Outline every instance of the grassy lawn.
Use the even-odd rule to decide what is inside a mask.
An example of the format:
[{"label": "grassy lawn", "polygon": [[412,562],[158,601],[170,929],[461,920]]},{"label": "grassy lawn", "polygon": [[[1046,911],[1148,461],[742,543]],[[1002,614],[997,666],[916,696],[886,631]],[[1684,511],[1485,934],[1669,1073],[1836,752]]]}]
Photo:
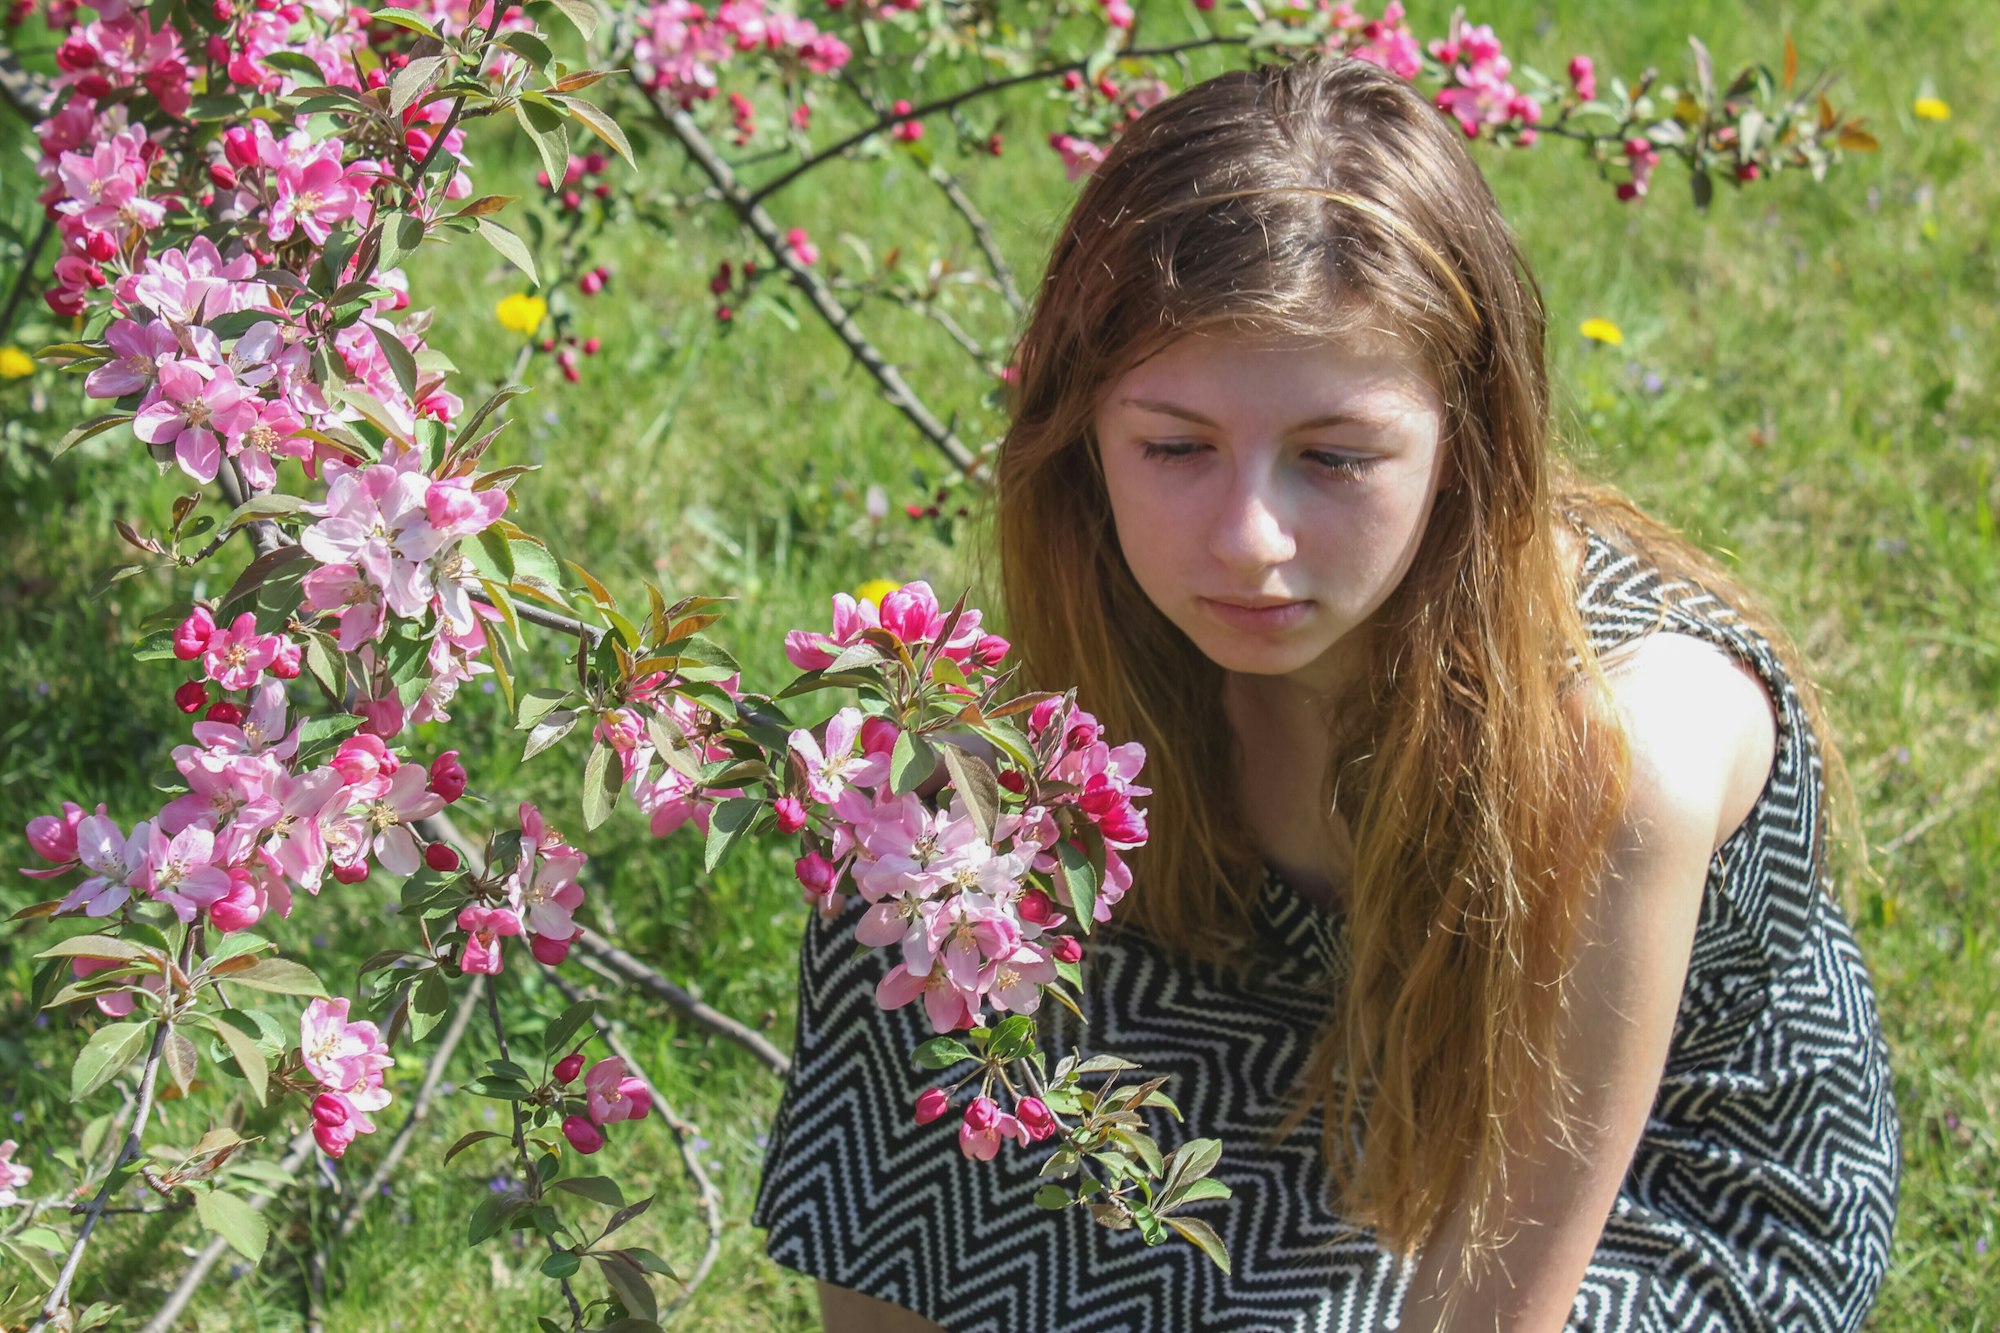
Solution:
[{"label": "grassy lawn", "polygon": [[[1882,151],[1850,158],[1819,187],[1799,174],[1719,194],[1706,218],[1665,173],[1644,207],[1621,205],[1566,143],[1479,158],[1537,267],[1548,303],[1560,436],[1589,465],[1736,562],[1798,636],[1825,686],[1874,854],[1843,885],[1880,997],[1897,1076],[1905,1171],[1893,1270],[1870,1327],[1885,1331],[1999,1326],[2000,938],[1989,912],[2000,847],[1999,360],[1998,32],[1982,4],[1598,5],[1510,0],[1478,10],[1518,60],[1554,70],[1581,49],[1609,73],[1688,68],[1687,33],[1705,37],[1724,76],[1749,59],[1775,64],[1788,27],[1807,71],[1833,64],[1841,109],[1867,115]],[[545,465],[520,487],[517,518],[625,595],[650,576],[675,592],[735,592],[739,600],[719,632],[758,684],[778,677],[784,629],[823,621],[829,594],[879,576],[985,589],[977,529],[905,518],[945,469],[823,327],[754,302],[719,329],[705,283],[717,262],[746,256],[733,228],[707,213],[662,230],[618,228],[596,250],[614,274],[607,295],[561,297],[603,347],[571,386],[541,357],[492,460]],[[122,556],[113,519],[161,527],[181,484],[154,474],[115,433],[48,461],[49,424],[77,414],[70,381],[0,382],[0,865],[32,865],[21,826],[67,797],[135,818],[185,731],[167,696],[180,677],[124,656],[140,621],[204,588],[189,572],[96,588]],[[495,1103],[452,1091],[390,1190],[331,1261],[319,1314],[328,1332],[529,1327],[551,1292],[528,1246],[462,1246],[466,1214],[504,1180],[478,1148],[443,1166],[443,1145],[487,1123]],[[693,842],[653,840],[629,808],[589,840],[591,904],[633,953],[788,1046],[804,911],[783,856],[753,850],[705,876]],[[681,1319],[703,1330],[816,1328],[811,1281],[769,1263],[747,1219],[778,1084],[749,1059],[636,997],[620,999],[638,1056],[677,1110],[696,1124],[728,1218],[721,1259]],[[807,224],[830,262],[855,263],[847,242],[976,264],[968,233],[918,169],[839,164],[772,201],[780,225]],[[26,1163],[61,1178],[42,1150],[74,1135],[66,1092],[77,1032],[32,1016],[24,1000],[39,934],[0,933],[0,1112]],[[1041,140],[1046,108],[1033,93],[1009,104],[1008,154],[959,164],[1027,283],[1072,194]],[[418,730],[418,752],[455,745],[496,816],[526,797],[576,827],[579,750],[519,767],[520,743],[498,703],[472,686],[447,727]],[[424,255],[410,285],[439,308],[435,339],[475,381],[505,376],[518,346],[491,314],[519,277],[472,243]],[[217,1276],[187,1327],[300,1329],[306,1307],[300,1261],[335,1196],[330,1186],[280,1222],[263,1266]],[[190,1218],[114,1218],[85,1266],[79,1292],[150,1312],[203,1235]],[[871,304],[861,320],[969,442],[999,428],[963,353],[909,311]],[[607,1153],[630,1193],[661,1193],[631,1238],[691,1269],[705,1233],[677,1155],[656,1118]],[[377,879],[304,903],[280,939],[313,954],[336,991],[383,941],[394,888]],[[17,221],[33,206],[20,126],[0,110],[0,208]],[[647,210],[682,182],[676,152],[649,131],[634,202]],[[221,1101],[202,1091],[162,1106],[163,1139],[192,1142]],[[481,190],[527,193],[534,165],[507,145],[482,155]],[[997,300],[965,300],[955,309],[976,336],[1004,339],[1011,321]],[[1623,346],[1587,343],[1576,329],[1589,316],[1619,324]],[[1917,119],[1910,102],[1933,89],[1954,111],[1945,123]],[[357,1145],[340,1177],[362,1177],[386,1134]],[[1420,34],[1441,29],[1448,4],[1411,5]],[[486,1052],[475,1033],[450,1075],[463,1083]],[[416,1052],[398,1051],[399,1098],[422,1073]],[[506,1004],[553,1008],[507,974]],[[0,912],[35,898],[19,880],[0,884]],[[867,516],[871,485],[892,502],[886,522]],[[561,669],[554,646],[521,674]]]}]

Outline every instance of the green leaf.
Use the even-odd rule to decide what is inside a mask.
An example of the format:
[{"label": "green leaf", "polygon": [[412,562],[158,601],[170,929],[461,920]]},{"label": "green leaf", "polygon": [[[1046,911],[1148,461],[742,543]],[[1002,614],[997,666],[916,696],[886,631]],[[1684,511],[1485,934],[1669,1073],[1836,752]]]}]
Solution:
[{"label": "green leaf", "polygon": [[1039,1187],[1033,1196],[1033,1200],[1038,1207],[1052,1211],[1058,1211],[1071,1205],[1072,1197],[1066,1189],[1059,1185],[1051,1183]]},{"label": "green leaf", "polygon": [[581,1261],[577,1254],[566,1250],[553,1252],[543,1260],[539,1270],[547,1277],[558,1280],[571,1277],[580,1269]]},{"label": "green leaf", "polygon": [[1169,1198],[1176,1197],[1179,1189],[1184,1185],[1208,1176],[1220,1160],[1221,1142],[1215,1139],[1193,1139],[1180,1146],[1167,1158],[1165,1174],[1160,1193]]},{"label": "green leaf", "polygon": [[892,752],[890,767],[893,793],[899,796],[911,792],[931,775],[937,763],[937,755],[931,745],[911,730],[905,729],[899,735]]},{"label": "green leaf", "polygon": [[399,119],[408,108],[419,100],[444,69],[448,59],[440,54],[412,59],[395,75],[390,85],[392,113]]},{"label": "green leaf", "polygon": [[542,1047],[545,1058],[556,1059],[568,1053],[577,1034],[590,1024],[596,1013],[596,1000],[584,1000],[570,1006],[548,1026],[544,1035]]},{"label": "green leaf", "polygon": [[531,93],[522,97],[514,103],[515,117],[534,143],[550,179],[552,188],[558,188],[566,173],[569,156],[568,134],[561,111]]},{"label": "green leaf", "polygon": [[504,1139],[506,1136],[491,1130],[474,1130],[460,1137],[445,1154],[444,1163],[448,1165],[454,1157],[467,1148],[479,1142],[491,1139]]},{"label": "green leaf", "polygon": [[537,688],[520,693],[517,709],[516,720],[516,729],[528,729],[540,721],[568,697],[570,691],[545,688]]},{"label": "green leaf", "polygon": [[363,321],[386,359],[399,388],[408,399],[415,399],[418,368],[414,358],[408,347],[398,335],[373,321]]},{"label": "green leaf", "polygon": [[213,974],[221,980],[267,992],[325,998],[329,993],[324,984],[311,969],[294,961],[278,958],[260,958],[249,966]]},{"label": "green leaf", "polygon": [[503,257],[524,273],[534,286],[540,285],[533,257],[521,239],[507,228],[487,217],[479,217],[475,223],[479,235]]},{"label": "green leaf", "polygon": [[586,762],[582,795],[582,806],[586,830],[595,830],[607,820],[615,808],[622,788],[623,772],[615,748],[599,740],[593,746]]},{"label": "green leaf", "polygon": [[553,54],[547,45],[532,33],[522,30],[505,33],[498,38],[498,45],[521,57],[538,73],[544,71],[554,60]]},{"label": "green leaf", "polygon": [[443,1018],[449,1006],[449,988],[441,974],[433,968],[414,984],[411,990],[408,1008],[408,1019],[412,1040],[419,1042],[425,1039]]},{"label": "green leaf", "polygon": [[607,143],[630,165],[637,167],[630,144],[623,130],[608,113],[584,98],[551,94],[549,99],[567,108],[576,119],[582,122]]},{"label": "green leaf", "polygon": [[204,1227],[221,1237],[234,1249],[253,1264],[260,1260],[268,1242],[270,1228],[262,1217],[246,1200],[220,1189],[196,1193],[195,1204],[198,1218]]},{"label": "green leaf", "polygon": [[565,15],[578,30],[581,36],[587,41],[595,35],[599,21],[599,13],[591,0],[548,0],[554,7]]},{"label": "green leaf", "polygon": [[126,962],[144,962],[149,956],[148,951],[139,946],[115,937],[95,934],[87,934],[63,940],[34,955],[41,959],[64,957],[100,957]]},{"label": "green leaf", "polygon": [[1000,806],[1000,792],[995,771],[979,758],[946,741],[938,747],[948,768],[960,808],[969,815],[982,839],[991,841]]},{"label": "green leaf", "polygon": [[79,1055],[72,1069],[72,1101],[79,1101],[98,1091],[118,1075],[144,1050],[153,1024],[137,1022],[124,1022],[107,1025],[93,1034]]},{"label": "green leaf", "polygon": [[1170,1217],[1163,1219],[1165,1223],[1197,1246],[1226,1274],[1231,1271],[1230,1258],[1219,1235],[1205,1222],[1192,1217]]},{"label": "green leaf", "polygon": [[739,840],[763,807],[762,801],[752,796],[724,799],[716,805],[711,813],[710,825],[704,851],[704,871],[712,873]]},{"label": "green leaf", "polygon": [[1088,935],[1092,927],[1097,888],[1096,876],[1086,855],[1065,839],[1056,844],[1059,867],[1057,878],[1068,905],[1081,930]]},{"label": "green leaf", "polygon": [[948,1036],[940,1036],[926,1040],[912,1052],[912,1061],[918,1067],[935,1070],[945,1069],[964,1061],[976,1058],[974,1052],[957,1040]]},{"label": "green leaf", "polygon": [[431,24],[409,11],[391,8],[369,12],[367,16],[369,21],[389,24],[407,29],[443,41],[442,37]]},{"label": "green leaf", "polygon": [[1219,1180],[1209,1177],[1185,1183],[1173,1198],[1164,1200],[1167,1205],[1176,1206],[1208,1199],[1232,1197],[1233,1192],[1230,1186]]},{"label": "green leaf", "polygon": [[615,1296],[630,1316],[647,1321],[657,1321],[658,1307],[643,1269],[620,1251],[593,1253],[593,1255]]},{"label": "green leaf", "polygon": [[523,762],[548,749],[562,740],[574,727],[581,716],[579,711],[571,709],[561,709],[547,714],[535,724],[524,747]]},{"label": "green leaf", "polygon": [[237,1011],[225,1011],[217,1014],[204,1014],[235,1062],[254,1099],[260,1106],[266,1104],[268,1092],[268,1064],[255,1036],[227,1020]]},{"label": "green leaf", "polygon": [[616,1208],[625,1207],[625,1201],[622,1190],[614,1180],[604,1176],[584,1176],[560,1179],[553,1182],[552,1187]]},{"label": "green leaf", "polygon": [[116,426],[131,421],[135,414],[128,412],[110,412],[93,417],[74,427],[62,437],[52,452],[51,457],[59,455],[81,442]]}]

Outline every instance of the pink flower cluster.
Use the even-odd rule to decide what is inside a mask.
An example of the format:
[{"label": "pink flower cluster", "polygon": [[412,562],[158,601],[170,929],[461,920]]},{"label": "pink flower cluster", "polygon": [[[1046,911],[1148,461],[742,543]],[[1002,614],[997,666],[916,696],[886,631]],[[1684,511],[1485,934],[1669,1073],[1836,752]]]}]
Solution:
[{"label": "pink flower cluster", "polygon": [[459,964],[465,973],[497,974],[501,969],[501,939],[527,934],[533,956],[547,967],[562,963],[581,928],[573,921],[584,895],[578,879],[586,855],[562,842],[559,834],[547,826],[536,805],[524,801],[520,806],[521,848],[519,861],[502,881],[499,901],[471,903],[461,910],[457,921],[467,936]]},{"label": "pink flower cluster", "polygon": [[[651,1110],[650,1092],[644,1080],[630,1073],[622,1058],[610,1057],[597,1061],[584,1076],[585,1113],[567,1115],[561,1127],[565,1137],[578,1152],[587,1155],[599,1151],[607,1141],[602,1127],[618,1122],[645,1118]],[[566,1084],[574,1081],[582,1065],[581,1053],[573,1053],[557,1064],[554,1072],[558,1082]]]},{"label": "pink flower cluster", "polygon": [[368,1115],[387,1106],[391,1096],[383,1086],[382,1070],[395,1063],[374,1022],[348,1022],[349,999],[313,999],[301,1017],[301,1056],[306,1070],[323,1089],[311,1102],[314,1140],[327,1155],[339,1159],[358,1134],[374,1132],[376,1127]]},{"label": "pink flower cluster", "polygon": [[0,1141],[0,1207],[13,1207],[23,1202],[19,1192],[26,1185],[33,1174],[32,1170],[13,1161],[12,1157],[19,1146],[15,1140]]},{"label": "pink flower cluster", "polygon": [[1531,128],[1543,114],[1539,102],[1515,88],[1509,80],[1512,66],[1489,25],[1472,26],[1456,13],[1447,37],[1429,43],[1430,54],[1447,67],[1447,84],[1433,99],[1438,106],[1454,115],[1468,138],[1476,138],[1484,126],[1521,125],[1516,141],[1523,147],[1533,143],[1537,133]]},{"label": "pink flower cluster", "polygon": [[812,74],[828,74],[847,65],[852,50],[840,38],[818,29],[811,21],[765,5],[764,0],[723,0],[712,11],[689,0],[665,0],[651,5],[638,15],[632,62],[649,88],[669,94],[685,108],[717,95],[717,70],[737,54],[763,50]]},{"label": "pink flower cluster", "polygon": [[[1081,950],[1075,938],[1054,933],[1068,920],[1029,875],[1055,873],[1060,829],[1051,806],[1037,805],[1001,814],[987,839],[961,804],[934,810],[914,791],[897,797],[888,785],[889,760],[901,733],[894,723],[849,706],[829,720],[821,737],[801,728],[790,736],[790,750],[805,779],[805,796],[779,802],[779,828],[798,831],[815,815],[825,824],[829,854],[812,849],[794,867],[808,903],[827,915],[842,910],[841,885],[849,876],[870,907],[856,926],[856,940],[869,947],[900,947],[901,957],[877,988],[878,1004],[894,1009],[921,997],[935,1032],[979,1026],[987,1000],[1002,1011],[1031,1013],[1040,1005],[1040,987],[1056,978],[1055,963],[1075,961]],[[1149,793],[1134,782],[1145,755],[1137,743],[1113,747],[1103,741],[1096,720],[1079,709],[1058,718],[1061,699],[1043,699],[1029,715],[1029,736],[1045,759],[1038,778],[1066,792],[1054,803],[1072,805],[1094,824],[1106,843],[1105,874],[1092,919],[1105,922],[1132,880],[1119,852],[1144,843],[1147,829],[1131,798]],[[928,584],[912,583],[887,594],[878,606],[837,593],[832,635],[797,630],[787,636],[787,656],[804,670],[826,667],[867,628],[885,629],[914,650],[938,642],[944,617]],[[942,652],[965,667],[995,666],[1008,649],[1004,640],[981,633],[976,610],[967,609]],[[1009,792],[1028,789],[1022,774],[1001,775]]]},{"label": "pink flower cluster", "polygon": [[195,744],[177,746],[172,755],[189,789],[125,835],[101,807],[95,815],[67,802],[62,816],[41,816],[28,824],[29,845],[55,868],[25,872],[41,879],[81,869],[86,877],[61,900],[56,910],[101,918],[117,913],[134,894],[168,904],[184,923],[203,915],[221,932],[247,929],[272,910],[289,917],[295,888],[317,894],[327,873],[346,883],[366,878],[370,855],[397,876],[416,873],[423,856],[409,824],[436,812],[464,789],[455,757],[430,771],[403,760],[373,735],[350,736],[321,767],[296,772],[297,729],[287,730],[284,685],[267,679],[252,689],[250,709],[236,722],[206,720],[193,725]]},{"label": "pink flower cluster", "polygon": [[[730,750],[707,734],[714,730],[714,715],[687,698],[666,688],[668,674],[655,672],[634,681],[627,704],[596,724],[594,738],[612,746],[620,761],[624,786],[641,812],[648,816],[651,833],[664,838],[691,821],[706,835],[715,803],[744,794],[741,788],[698,789],[694,779],[659,756],[646,720],[655,714],[686,739],[690,758],[701,764],[732,757]],[[741,697],[739,675],[734,673],[716,684],[733,699]]]},{"label": "pink flower cluster", "polygon": [[[445,709],[462,683],[493,669],[475,658],[486,643],[483,622],[501,615],[494,607],[471,600],[480,578],[461,550],[462,542],[497,522],[508,506],[508,492],[500,488],[480,489],[471,477],[435,478],[425,471],[420,453],[390,443],[379,463],[361,466],[334,457],[325,463],[327,490],[324,499],[301,507],[319,520],[304,531],[299,543],[319,564],[301,583],[306,609],[337,617],[339,649],[359,655],[366,684],[358,710],[369,719],[369,729],[385,739],[398,734],[406,722],[449,719]],[[433,616],[427,688],[408,714],[377,647],[391,614],[411,621]]]},{"label": "pink flower cluster", "polygon": [[[958,1145],[967,1159],[989,1161],[997,1156],[1002,1141],[1011,1139],[1023,1146],[1052,1137],[1058,1127],[1048,1108],[1039,1098],[1028,1096],[1017,1099],[1015,1113],[1002,1112],[991,1097],[980,1095],[971,1100],[963,1115],[958,1133]],[[915,1112],[916,1123],[927,1124],[943,1116],[950,1106],[949,1097],[940,1089],[929,1089],[918,1097]]]}]

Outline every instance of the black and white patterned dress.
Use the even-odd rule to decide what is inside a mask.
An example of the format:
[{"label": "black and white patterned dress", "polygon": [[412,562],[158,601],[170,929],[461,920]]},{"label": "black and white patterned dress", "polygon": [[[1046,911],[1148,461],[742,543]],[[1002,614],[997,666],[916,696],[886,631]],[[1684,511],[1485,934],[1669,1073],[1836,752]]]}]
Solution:
[{"label": "black and white patterned dress", "polygon": [[[753,1217],[775,1262],[913,1309],[955,1333],[1111,1333],[1115,1330],[1351,1331],[1395,1327],[1408,1272],[1328,1209],[1314,1116],[1278,1148],[1262,1147],[1324,1016],[1326,971],[1339,965],[1341,923],[1267,872],[1253,925],[1276,960],[1245,988],[1210,967],[1170,957],[1134,931],[1092,936],[1084,958],[1086,1029],[1060,1005],[1044,1006],[1044,1050],[1117,1053],[1162,1076],[1187,1120],[1148,1113],[1164,1149],[1196,1136],[1223,1140],[1217,1172],[1234,1195],[1192,1207],[1221,1234],[1234,1262],[1229,1276],[1178,1237],[1149,1248],[1137,1232],[1104,1230],[1078,1209],[1045,1213],[1030,1202],[1048,1145],[1006,1145],[993,1163],[968,1162],[956,1148],[957,1114],[918,1127],[909,1108],[936,1076],[913,1068],[907,1054],[932,1034],[919,1004],[884,1013],[873,1000],[889,951],[854,956],[858,897],[831,923],[811,914],[802,947],[796,1058],[775,1120]],[[1659,573],[1591,533],[1579,603],[1599,652],[1658,627],[1708,639],[1753,664],[1779,704],[1781,728],[1773,774],[1747,820],[1713,857],[1665,1073],[1632,1165],[1573,1306],[1570,1330],[1825,1330],[1857,1328],[1874,1300],[1888,1261],[1900,1161],[1889,1069],[1867,972],[1813,854],[1813,827],[1822,792],[1817,742],[1769,644],[1705,592],[1664,604]]]}]

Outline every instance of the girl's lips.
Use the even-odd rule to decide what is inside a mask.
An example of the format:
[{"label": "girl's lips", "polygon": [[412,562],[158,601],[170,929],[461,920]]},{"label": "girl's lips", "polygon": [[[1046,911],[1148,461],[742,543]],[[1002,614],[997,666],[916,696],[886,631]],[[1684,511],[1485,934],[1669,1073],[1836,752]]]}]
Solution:
[{"label": "girl's lips", "polygon": [[1310,600],[1290,602],[1266,607],[1247,607],[1205,598],[1200,598],[1207,610],[1219,620],[1233,628],[1248,632],[1268,632],[1286,629],[1298,623],[1308,614],[1314,604]]}]

